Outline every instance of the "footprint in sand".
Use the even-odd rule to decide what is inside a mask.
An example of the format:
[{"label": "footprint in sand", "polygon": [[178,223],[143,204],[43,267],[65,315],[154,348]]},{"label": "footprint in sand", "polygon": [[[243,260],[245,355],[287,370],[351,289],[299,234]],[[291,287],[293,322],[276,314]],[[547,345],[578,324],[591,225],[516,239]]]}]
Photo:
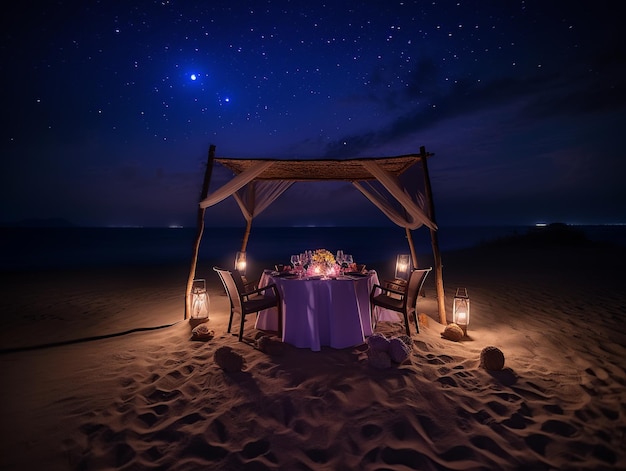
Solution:
[{"label": "footprint in sand", "polygon": [[490,401],[485,404],[493,411],[493,412],[501,416],[508,416],[509,409],[506,405],[501,403],[497,401]]},{"label": "footprint in sand", "polygon": [[570,424],[559,420],[549,420],[542,424],[541,429],[543,431],[552,434],[554,434],[565,437],[572,437],[578,434],[577,429]]},{"label": "footprint in sand", "polygon": [[458,387],[458,385],[455,379],[451,377],[447,376],[443,376],[436,379],[436,381],[440,383],[445,387]]},{"label": "footprint in sand", "polygon": [[207,442],[204,436],[197,436],[192,438],[181,454],[181,456],[196,456],[211,461],[220,460],[224,458],[228,455],[229,451],[227,448],[213,445]]},{"label": "footprint in sand", "polygon": [[375,438],[380,435],[383,431],[381,427],[376,424],[365,424],[361,429],[361,435],[366,439],[371,439]]},{"label": "footprint in sand", "polygon": [[561,407],[557,405],[548,404],[543,406],[544,409],[548,412],[552,414],[564,415],[564,411]]},{"label": "footprint in sand", "polygon": [[502,424],[509,428],[514,429],[521,430],[526,428],[528,424],[533,422],[525,418],[522,414],[518,413],[514,413],[509,419],[502,421]]},{"label": "footprint in sand", "polygon": [[315,463],[322,464],[327,463],[329,459],[329,455],[327,450],[321,449],[310,449],[308,450],[304,450],[304,452],[309,459]]},{"label": "footprint in sand", "polygon": [[157,388],[150,394],[145,397],[150,403],[163,402],[170,402],[175,399],[181,396],[182,392],[176,389],[170,391],[162,390]]},{"label": "footprint in sand", "polygon": [[504,450],[491,438],[487,436],[483,435],[476,436],[470,437],[470,442],[476,447],[482,450],[485,450],[502,458],[507,458],[510,453]]},{"label": "footprint in sand", "polygon": [[145,425],[148,428],[152,428],[160,419],[160,417],[154,413],[148,412],[149,413],[140,414],[137,418],[141,424]]},{"label": "footprint in sand", "polygon": [[549,436],[542,434],[532,434],[527,436],[524,440],[529,447],[539,455],[545,456],[545,452],[546,448],[553,440]]},{"label": "footprint in sand", "polygon": [[222,421],[218,419],[214,419],[209,425],[208,430],[214,434],[222,444],[228,441],[229,437],[227,429]]},{"label": "footprint in sand", "polygon": [[270,450],[270,442],[266,440],[258,440],[256,441],[250,442],[245,445],[242,451],[243,456],[248,459],[252,459],[265,454]]}]

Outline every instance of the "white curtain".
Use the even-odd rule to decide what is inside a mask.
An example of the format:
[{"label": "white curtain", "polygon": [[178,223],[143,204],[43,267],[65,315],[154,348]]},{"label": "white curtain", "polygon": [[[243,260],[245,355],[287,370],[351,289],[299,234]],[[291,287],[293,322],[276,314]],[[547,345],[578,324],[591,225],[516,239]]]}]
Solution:
[{"label": "white curtain", "polygon": [[200,208],[206,208],[212,206],[222,201],[243,187],[268,168],[274,163],[270,161],[261,161],[235,177],[216,191],[209,195],[204,200],[200,202]]},{"label": "white curtain", "polygon": [[[201,209],[214,205],[233,195],[239,206],[245,219],[249,222],[265,209],[293,184],[293,181],[278,180],[274,181],[254,181],[255,178],[272,165],[273,161],[260,161],[225,184],[206,198],[200,204]],[[387,197],[376,190],[370,184],[367,189],[362,183],[356,181],[352,184],[396,224],[409,229],[415,229],[423,225],[435,230],[436,226],[428,217],[423,209],[424,203],[423,198],[412,198],[393,175],[383,169],[372,160],[364,160],[360,163],[383,185],[402,207],[403,211],[397,210]]]},{"label": "white curtain", "polygon": [[383,194],[377,191],[370,185],[368,190],[364,185],[359,182],[353,182],[353,185],[360,191],[392,221],[399,226],[411,229],[415,229],[423,225],[435,230],[438,227],[431,221],[423,210],[424,200],[420,197],[417,202],[411,197],[394,176],[380,167],[375,162],[365,160],[360,163],[389,191],[389,193],[403,206],[404,212],[398,211]]},{"label": "white curtain", "polygon": [[238,204],[245,219],[249,222],[264,210],[292,185],[293,181],[274,180],[276,181],[254,181],[232,194]]}]

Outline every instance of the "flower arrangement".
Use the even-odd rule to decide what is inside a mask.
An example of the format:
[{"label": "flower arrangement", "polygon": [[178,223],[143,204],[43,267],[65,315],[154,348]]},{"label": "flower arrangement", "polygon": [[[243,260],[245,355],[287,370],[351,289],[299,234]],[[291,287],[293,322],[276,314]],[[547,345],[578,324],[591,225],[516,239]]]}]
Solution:
[{"label": "flower arrangement", "polygon": [[336,263],[334,255],[329,251],[325,249],[317,249],[311,254],[309,266],[307,268],[307,274],[310,276],[324,276],[322,277],[336,276],[339,271],[339,267]]},{"label": "flower arrangement", "polygon": [[313,252],[311,259],[312,263],[331,265],[336,263],[334,255],[329,251],[325,249],[318,249]]}]

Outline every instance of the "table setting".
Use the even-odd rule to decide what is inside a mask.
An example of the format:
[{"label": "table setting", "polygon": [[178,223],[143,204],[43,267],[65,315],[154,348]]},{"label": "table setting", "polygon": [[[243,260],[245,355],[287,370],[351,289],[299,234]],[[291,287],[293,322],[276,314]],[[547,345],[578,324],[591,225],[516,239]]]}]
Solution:
[{"label": "table setting", "polygon": [[289,265],[279,264],[275,265],[275,270],[271,272],[273,277],[307,279],[353,279],[368,276],[363,264],[359,269],[358,265],[354,263],[353,256],[349,254],[344,254],[343,250],[338,250],[336,256],[326,249],[318,249],[314,251],[307,250],[299,254],[291,255]]},{"label": "table setting", "polygon": [[[259,281],[259,287],[275,282],[281,296],[283,317],[283,341],[297,347],[318,351],[324,346],[335,348],[346,348],[362,344],[372,332],[369,295],[373,286],[379,283],[378,276],[375,270],[365,271],[363,266],[359,272],[352,256],[337,250],[336,256],[326,249],[317,249],[290,256],[290,265],[280,266],[276,265],[274,270],[265,269]],[[259,312],[255,327],[262,330],[276,330],[278,325],[278,310],[274,308]]]}]

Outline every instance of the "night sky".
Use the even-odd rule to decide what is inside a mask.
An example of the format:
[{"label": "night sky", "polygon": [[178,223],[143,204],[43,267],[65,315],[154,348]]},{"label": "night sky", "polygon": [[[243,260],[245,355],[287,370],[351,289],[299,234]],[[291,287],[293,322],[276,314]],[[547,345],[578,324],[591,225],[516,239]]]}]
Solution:
[{"label": "night sky", "polygon": [[[626,223],[626,129],[626,59],[622,17],[615,9],[621,2],[587,1],[286,1],[171,1],[146,2],[78,1],[19,2],[2,19],[2,161],[0,222],[9,223],[29,218],[64,218],[78,225],[164,226],[194,224],[208,147],[214,143],[221,157],[309,158],[381,157],[418,152],[421,145],[436,155],[429,162],[438,224]],[[348,185],[298,184],[258,218],[257,224],[378,224],[386,221],[376,208]],[[244,225],[233,199],[207,211],[207,225]],[[225,181],[227,174],[215,171],[212,189]]]}]

